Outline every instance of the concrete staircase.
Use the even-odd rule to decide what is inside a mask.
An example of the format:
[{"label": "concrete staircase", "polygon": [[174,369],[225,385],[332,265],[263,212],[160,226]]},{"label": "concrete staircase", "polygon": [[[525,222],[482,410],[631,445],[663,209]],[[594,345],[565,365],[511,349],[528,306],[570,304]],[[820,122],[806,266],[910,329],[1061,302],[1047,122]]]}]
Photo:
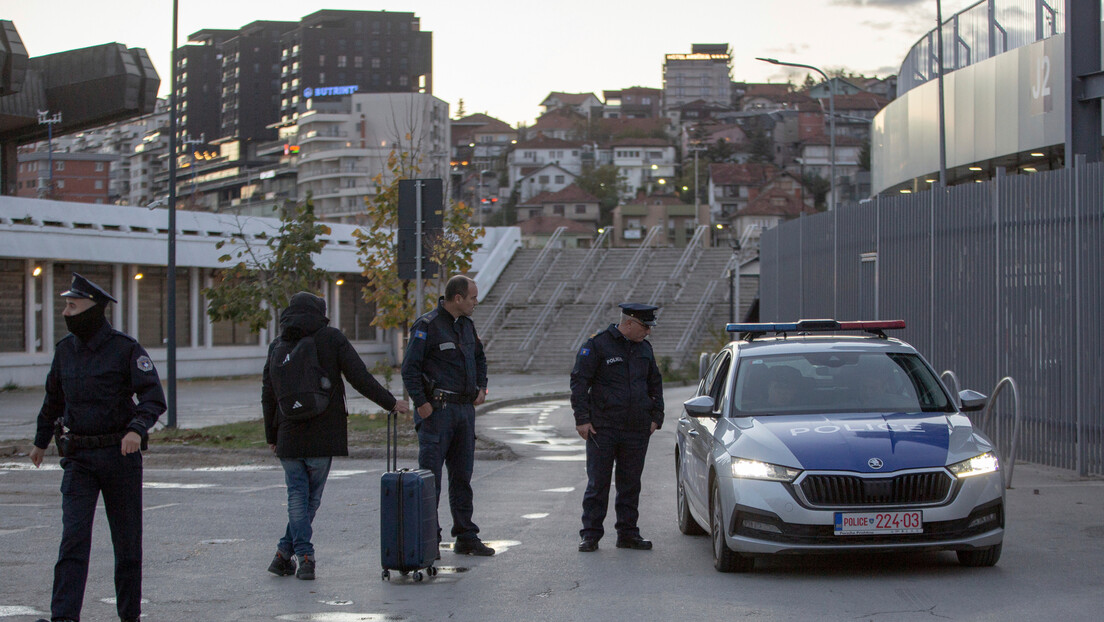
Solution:
[{"label": "concrete staircase", "polygon": [[650,338],[658,359],[668,358],[675,368],[696,360],[701,347],[716,340],[713,335],[727,321],[729,286],[725,272],[733,257],[730,249],[704,249],[696,245],[688,249],[666,247],[634,249],[519,249],[496,283],[475,311],[474,319],[492,370],[515,372],[570,373],[577,351],[586,338],[620,319],[617,304],[624,301],[644,302],[661,306],[658,323]]}]

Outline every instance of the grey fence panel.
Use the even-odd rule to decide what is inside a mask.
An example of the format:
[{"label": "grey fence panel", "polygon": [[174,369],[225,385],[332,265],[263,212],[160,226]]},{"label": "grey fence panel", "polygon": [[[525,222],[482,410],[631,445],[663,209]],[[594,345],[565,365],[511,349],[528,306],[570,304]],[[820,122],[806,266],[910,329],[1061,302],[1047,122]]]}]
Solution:
[{"label": "grey fence panel", "polygon": [[[765,232],[761,242],[761,317],[764,321],[816,317],[852,319],[904,319],[908,328],[896,335],[917,347],[938,371],[953,369],[964,386],[988,393],[1003,376],[1014,377],[1019,387],[1023,420],[1017,457],[1089,474],[1104,474],[1104,365],[1104,341],[1097,326],[1104,303],[1104,163],[1032,175],[998,176],[993,181],[916,194],[878,197],[875,201],[798,219]],[[1007,444],[1012,432],[1012,404],[1006,392],[997,406],[992,429]]]},{"label": "grey fence panel", "polygon": [[1079,174],[1077,247],[1080,274],[1076,323],[1080,328],[1077,343],[1080,361],[1079,388],[1080,398],[1077,411],[1080,416],[1080,437],[1078,467],[1079,472],[1104,473],[1104,411],[1101,407],[1104,402],[1104,339],[1099,324],[1104,303],[1104,164],[1094,165],[1097,174]]}]

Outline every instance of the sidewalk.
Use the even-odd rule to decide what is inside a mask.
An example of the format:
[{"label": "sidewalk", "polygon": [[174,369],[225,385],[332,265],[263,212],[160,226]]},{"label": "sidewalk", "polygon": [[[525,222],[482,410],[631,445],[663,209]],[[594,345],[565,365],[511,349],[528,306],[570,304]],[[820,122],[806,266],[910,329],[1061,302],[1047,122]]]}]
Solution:
[{"label": "sidewalk", "polygon": [[[262,415],[260,400],[261,384],[259,376],[240,378],[212,380],[177,381],[177,425],[181,428],[197,428],[234,422],[260,419]],[[44,399],[44,389],[23,389],[0,393],[0,440],[30,439],[34,436],[36,418]],[[488,402],[551,394],[565,393],[569,391],[569,375],[565,373],[560,375],[495,374],[489,376]],[[348,411],[355,413],[377,411],[379,407],[346,385]],[[396,374],[388,387],[394,395],[400,396],[402,391],[401,378]],[[168,419],[166,414],[159,419],[159,425],[164,425]],[[385,378],[377,378],[382,384]]]}]

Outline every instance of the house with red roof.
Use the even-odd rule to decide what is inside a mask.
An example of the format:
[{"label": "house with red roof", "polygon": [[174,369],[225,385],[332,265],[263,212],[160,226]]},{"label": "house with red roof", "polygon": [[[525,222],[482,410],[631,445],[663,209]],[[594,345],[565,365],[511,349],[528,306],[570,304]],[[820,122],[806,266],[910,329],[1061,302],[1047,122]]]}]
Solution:
[{"label": "house with red roof", "polygon": [[586,117],[600,118],[602,114],[603,104],[593,93],[574,93],[552,92],[539,104],[548,112],[555,109],[569,108]]},{"label": "house with red roof", "polygon": [[557,191],[546,191],[518,203],[517,208],[517,219],[518,223],[540,216],[565,218],[573,221],[585,223],[589,226],[592,233],[596,230],[600,218],[599,199],[573,183]]},{"label": "house with red roof", "polygon": [[746,163],[712,163],[708,168],[708,200],[713,218],[728,221],[760,195],[770,192],[775,196],[783,194],[791,197],[800,203],[812,208],[811,197],[807,197],[798,177],[771,164],[750,162]]}]

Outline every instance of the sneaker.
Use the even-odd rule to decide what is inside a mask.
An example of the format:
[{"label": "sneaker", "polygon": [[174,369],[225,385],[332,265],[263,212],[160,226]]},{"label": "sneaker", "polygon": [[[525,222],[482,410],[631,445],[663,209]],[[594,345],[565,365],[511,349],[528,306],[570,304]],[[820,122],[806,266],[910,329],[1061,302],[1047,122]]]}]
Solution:
[{"label": "sneaker", "polygon": [[267,570],[271,573],[278,576],[289,576],[296,573],[296,562],[291,558],[284,557],[280,552],[277,552],[274,557]]},{"label": "sneaker", "polygon": [[295,574],[298,579],[303,580],[315,580],[315,561],[313,557],[308,555],[301,555],[298,568]]},{"label": "sneaker", "polygon": [[493,556],[495,552],[494,549],[487,546],[477,538],[470,540],[457,540],[454,546],[454,553],[461,554],[479,556]]}]

